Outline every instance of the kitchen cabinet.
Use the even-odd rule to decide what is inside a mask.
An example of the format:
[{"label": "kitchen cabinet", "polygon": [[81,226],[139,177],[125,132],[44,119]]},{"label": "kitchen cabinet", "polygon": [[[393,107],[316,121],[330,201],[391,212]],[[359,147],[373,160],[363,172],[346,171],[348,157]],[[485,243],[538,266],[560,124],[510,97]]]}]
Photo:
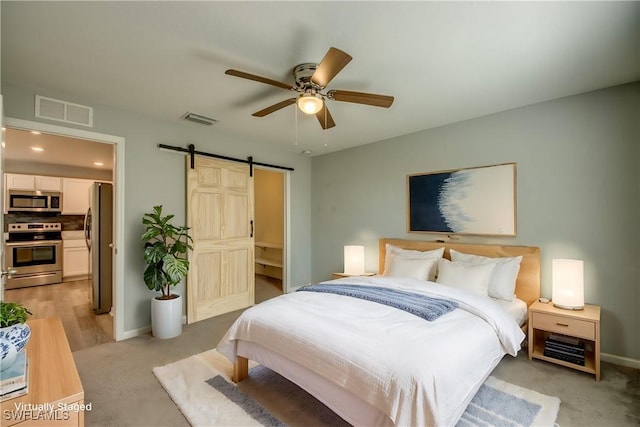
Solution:
[{"label": "kitchen cabinet", "polygon": [[35,190],[35,176],[31,175],[5,174],[6,184],[6,189]]},{"label": "kitchen cabinet", "polygon": [[[83,233],[81,238],[63,238],[63,281],[82,279],[88,278],[90,273],[89,264],[89,251],[86,245]],[[83,232],[78,232],[79,234]]]},{"label": "kitchen cabinet", "polygon": [[62,191],[63,195],[62,210],[62,215],[84,215],[86,214],[90,204],[90,189],[94,182],[93,180],[69,178],[62,178]]},{"label": "kitchen cabinet", "polygon": [[61,191],[61,178],[57,177],[43,176],[35,176],[35,186],[36,190],[47,191]]},{"label": "kitchen cabinet", "polygon": [[28,175],[22,174],[5,174],[6,184],[6,189],[29,190],[52,191],[61,191],[61,178],[57,177]]}]

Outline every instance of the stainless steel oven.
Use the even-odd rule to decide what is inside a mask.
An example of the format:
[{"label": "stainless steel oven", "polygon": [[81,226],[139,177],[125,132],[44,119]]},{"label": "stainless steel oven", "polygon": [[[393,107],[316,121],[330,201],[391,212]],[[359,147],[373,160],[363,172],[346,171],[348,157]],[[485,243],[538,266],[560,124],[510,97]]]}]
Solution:
[{"label": "stainless steel oven", "polygon": [[19,223],[8,225],[8,239],[5,245],[5,270],[11,272],[6,281],[6,289],[10,289],[58,283],[62,281],[62,254],[61,223]]}]

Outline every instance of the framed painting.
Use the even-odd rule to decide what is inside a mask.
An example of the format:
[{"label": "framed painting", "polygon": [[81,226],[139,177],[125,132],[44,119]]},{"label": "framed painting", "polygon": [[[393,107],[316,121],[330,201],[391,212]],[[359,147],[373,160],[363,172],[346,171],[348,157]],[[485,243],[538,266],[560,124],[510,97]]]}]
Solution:
[{"label": "framed painting", "polygon": [[407,227],[409,232],[506,236],[516,236],[516,162],[488,166],[407,175],[407,216]]}]

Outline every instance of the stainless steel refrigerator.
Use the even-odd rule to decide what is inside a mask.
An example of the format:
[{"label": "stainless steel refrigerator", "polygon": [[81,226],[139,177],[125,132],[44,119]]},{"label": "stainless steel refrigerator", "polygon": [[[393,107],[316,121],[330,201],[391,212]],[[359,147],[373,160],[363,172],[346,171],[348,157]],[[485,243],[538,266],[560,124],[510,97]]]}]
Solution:
[{"label": "stainless steel refrigerator", "polygon": [[112,305],[113,224],[113,193],[112,184],[96,182],[90,187],[90,206],[85,217],[85,240],[89,249],[90,269],[92,283],[91,302],[92,308],[95,314],[101,314],[110,312]]}]

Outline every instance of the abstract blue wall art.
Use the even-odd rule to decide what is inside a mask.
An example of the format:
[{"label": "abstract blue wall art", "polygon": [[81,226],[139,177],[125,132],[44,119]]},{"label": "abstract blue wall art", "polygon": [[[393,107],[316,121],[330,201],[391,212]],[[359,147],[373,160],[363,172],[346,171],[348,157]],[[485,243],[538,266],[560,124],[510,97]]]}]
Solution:
[{"label": "abstract blue wall art", "polygon": [[512,236],[516,236],[516,163],[497,165],[429,173],[407,175],[408,199],[408,231],[412,232]]}]

